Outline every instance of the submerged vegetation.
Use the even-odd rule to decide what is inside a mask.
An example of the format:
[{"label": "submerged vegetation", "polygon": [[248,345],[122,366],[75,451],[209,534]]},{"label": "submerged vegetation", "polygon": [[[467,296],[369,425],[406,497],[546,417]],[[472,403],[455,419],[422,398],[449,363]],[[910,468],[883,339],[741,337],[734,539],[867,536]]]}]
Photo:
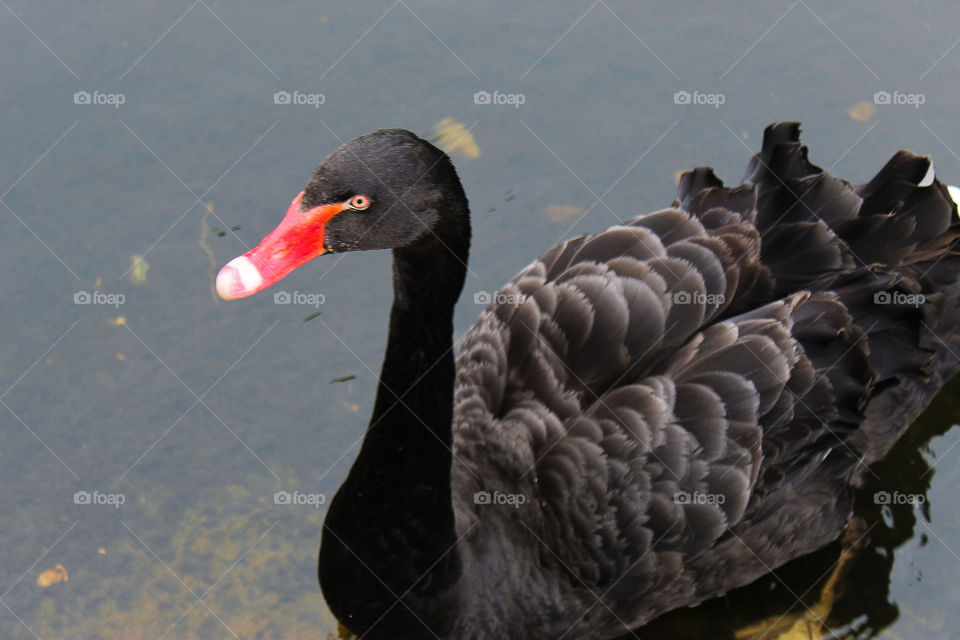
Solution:
[{"label": "submerged vegetation", "polygon": [[[327,640],[336,637],[336,622],[324,606],[315,578],[316,551],[322,519],[320,509],[274,503],[272,482],[254,478],[245,486],[234,485],[205,489],[200,499],[184,508],[176,506],[183,496],[151,497],[117,515],[116,538],[96,541],[88,554],[63,561],[71,569],[70,581],[42,589],[24,580],[17,601],[30,607],[17,613],[38,638],[110,638],[120,640],[175,638],[179,640],[206,640],[212,638],[289,638]],[[5,638],[35,637],[11,618]],[[175,531],[167,540],[151,532]],[[179,513],[179,521],[171,527],[170,516]]]}]

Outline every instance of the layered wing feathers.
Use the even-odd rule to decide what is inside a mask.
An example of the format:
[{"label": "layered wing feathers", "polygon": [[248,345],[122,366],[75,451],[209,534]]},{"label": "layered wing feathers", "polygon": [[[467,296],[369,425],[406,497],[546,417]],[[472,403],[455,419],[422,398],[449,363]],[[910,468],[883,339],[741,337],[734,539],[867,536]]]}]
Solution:
[{"label": "layered wing feathers", "polygon": [[[706,168],[684,174],[675,206],[554,247],[505,286],[463,341],[458,362],[457,416],[454,479],[462,482],[465,503],[483,476],[532,493],[533,509],[515,515],[543,547],[538,558],[568,578],[563,589],[606,604],[584,618],[613,632],[743,583],[837,536],[851,504],[847,487],[866,463],[883,454],[921,408],[922,402],[884,427],[866,418],[872,403],[903,386],[931,380],[937,349],[926,332],[937,326],[958,269],[956,208],[925,158],[900,151],[869,184],[856,188],[809,163],[795,124],[768,127],[762,151],[751,161],[744,184],[729,190]],[[909,292],[932,299],[932,305],[877,304],[878,296]],[[479,521],[479,511],[468,503],[457,512],[462,520]]]}]

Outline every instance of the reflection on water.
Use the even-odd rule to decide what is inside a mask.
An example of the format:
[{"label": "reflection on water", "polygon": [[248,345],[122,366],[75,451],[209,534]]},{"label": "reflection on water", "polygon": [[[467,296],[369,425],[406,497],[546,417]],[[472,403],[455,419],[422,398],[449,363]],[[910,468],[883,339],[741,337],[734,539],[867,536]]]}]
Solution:
[{"label": "reflection on water", "polygon": [[[335,621],[320,603],[315,585],[296,570],[296,563],[313,564],[322,518],[320,509],[309,511],[306,518],[283,522],[285,514],[276,510],[275,485],[252,473],[244,484],[199,491],[185,507],[175,492],[154,491],[138,505],[146,516],[128,530],[131,536],[97,552],[92,538],[84,553],[73,555],[69,585],[51,584],[38,600],[11,598],[12,604],[25,608],[37,637],[120,638],[127,640],[158,638],[175,627],[174,637],[190,640],[224,636],[227,628],[242,637],[334,639]],[[872,638],[904,615],[887,591],[898,548],[913,538],[928,539],[917,517],[930,521],[928,490],[937,472],[929,472],[931,459],[946,452],[931,450],[930,441],[960,421],[960,378],[949,385],[884,461],[878,463],[857,496],[855,515],[866,523],[869,543],[854,561],[827,621],[834,638]],[[636,632],[622,637],[648,640],[733,638],[737,630],[769,617],[779,617],[814,605],[838,558],[841,548],[838,543],[792,562],[753,584],[697,606],[671,612]],[[906,623],[897,628],[902,637],[939,637],[948,623],[945,611],[941,617],[906,616]],[[926,498],[923,510],[908,504],[877,505],[872,497],[880,492],[922,495]],[[283,538],[268,535],[278,525],[285,530]],[[297,486],[296,476],[288,472],[289,486]],[[97,579],[102,574],[117,576],[107,581]],[[155,551],[164,561],[150,557]]]}]

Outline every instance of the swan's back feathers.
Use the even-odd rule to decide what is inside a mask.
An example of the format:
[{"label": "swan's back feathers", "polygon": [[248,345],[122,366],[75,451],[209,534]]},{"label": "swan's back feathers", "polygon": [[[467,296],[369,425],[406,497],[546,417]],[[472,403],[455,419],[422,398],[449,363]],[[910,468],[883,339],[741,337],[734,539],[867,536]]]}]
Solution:
[{"label": "swan's back feathers", "polygon": [[[479,601],[485,588],[541,593],[540,612],[580,602],[583,628],[608,638],[674,607],[690,604],[748,582],[792,558],[821,546],[838,536],[851,506],[850,486],[868,463],[883,455],[960,363],[945,354],[959,342],[943,315],[957,312],[958,224],[955,204],[933,175],[929,159],[901,151],[867,184],[856,188],[810,163],[794,123],[769,126],[762,149],[750,162],[744,184],[729,189],[706,167],[683,174],[675,206],[554,247],[507,284],[465,337],[459,354],[453,473],[458,529],[463,532],[466,562],[492,567],[472,545],[491,535],[505,544],[534,544],[539,554],[527,559],[512,557],[475,586]],[[474,492],[498,490],[525,495],[523,508],[496,510],[474,500]],[[514,611],[518,625],[532,612]]]}]

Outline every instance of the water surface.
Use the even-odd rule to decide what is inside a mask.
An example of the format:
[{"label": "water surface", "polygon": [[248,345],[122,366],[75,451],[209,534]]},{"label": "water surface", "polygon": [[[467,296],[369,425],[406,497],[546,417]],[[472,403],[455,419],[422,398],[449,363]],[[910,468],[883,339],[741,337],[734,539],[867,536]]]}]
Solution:
[{"label": "water surface", "polygon": [[[380,127],[401,126],[426,135],[438,121],[451,116],[471,130],[481,154],[453,156],[472,204],[475,239],[467,285],[456,315],[457,331],[465,331],[480,310],[473,294],[494,290],[553,243],[671,203],[677,170],[711,164],[725,180],[737,182],[768,121],[801,119],[812,160],[855,182],[866,180],[900,147],[932,154],[944,179],[960,180],[960,125],[955,118],[958,8],[931,3],[744,2],[719,11],[717,3],[484,3],[455,6],[440,2],[299,3],[145,2],[48,3],[9,0],[0,10],[0,43],[4,56],[0,128],[0,302],[0,454],[5,488],[0,497],[0,633],[5,638],[323,638],[335,628],[316,585],[315,564],[324,506],[274,504],[275,492],[331,497],[348,470],[371,408],[391,300],[388,254],[331,255],[291,275],[276,290],[322,296],[322,305],[277,304],[271,291],[234,304],[217,301],[210,286],[217,268],[272,229],[315,165],[344,140]],[[830,622],[861,637],[946,637],[960,625],[958,470],[958,408],[948,390],[864,492],[859,511],[875,527]],[[708,636],[812,601],[839,551],[835,546],[727,598],[673,614],[666,622]],[[878,93],[923,96],[923,104],[880,104],[865,122],[847,112]],[[871,500],[875,490],[924,495],[923,506],[880,507]],[[60,564],[70,579],[41,589],[37,577]],[[523,97],[504,104],[475,103],[476,92]]]}]

